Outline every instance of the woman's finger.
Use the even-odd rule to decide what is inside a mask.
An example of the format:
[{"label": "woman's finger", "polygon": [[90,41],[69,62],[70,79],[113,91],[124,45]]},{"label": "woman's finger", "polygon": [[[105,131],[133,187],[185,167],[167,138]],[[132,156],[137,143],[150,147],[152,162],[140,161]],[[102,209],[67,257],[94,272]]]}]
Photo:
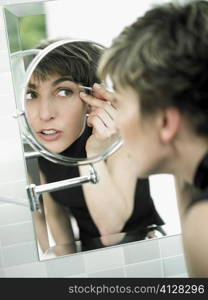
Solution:
[{"label": "woman's finger", "polygon": [[96,116],[89,116],[87,121],[88,125],[92,126],[93,128],[93,134],[98,137],[101,138],[106,138],[108,135],[108,129],[105,125],[100,117]]},{"label": "woman's finger", "polygon": [[107,102],[110,106],[110,102],[107,101],[102,99],[97,98],[91,95],[89,95],[83,92],[80,92],[80,96],[83,101],[88,104],[92,106],[99,107],[104,107]]},{"label": "woman's finger", "polygon": [[110,128],[114,127],[115,123],[111,117],[104,109],[96,108],[96,109],[92,111],[90,115],[93,116],[98,116],[103,122],[106,127]]},{"label": "woman's finger", "polygon": [[101,98],[103,99],[111,102],[112,101],[114,97],[114,93],[111,92],[106,90],[106,88],[101,84],[95,83],[93,86],[93,93],[95,96],[96,97]]},{"label": "woman's finger", "polygon": [[82,92],[80,94],[81,99],[91,107],[91,111],[93,111],[95,107],[96,108],[101,108],[105,110],[109,115],[112,119],[114,119],[116,115],[116,110],[111,104],[109,101],[102,100],[94,97],[92,95],[88,95]]}]

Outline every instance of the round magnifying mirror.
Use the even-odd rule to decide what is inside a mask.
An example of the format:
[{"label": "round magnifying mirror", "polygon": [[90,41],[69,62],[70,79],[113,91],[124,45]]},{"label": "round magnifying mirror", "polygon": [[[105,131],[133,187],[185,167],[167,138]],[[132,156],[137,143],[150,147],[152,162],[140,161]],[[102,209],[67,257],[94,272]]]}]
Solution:
[{"label": "round magnifying mirror", "polygon": [[[90,124],[88,119],[94,108],[93,106],[83,100],[80,95],[81,91],[99,99],[99,101],[107,101],[94,94],[93,84],[99,82],[96,72],[99,59],[104,49],[102,45],[91,41],[81,40],[62,40],[40,46],[41,51],[33,60],[28,67],[26,74],[22,99],[22,107],[24,120],[24,124],[26,129],[24,135],[29,144],[44,157],[52,161],[66,165],[82,165],[97,162],[106,158],[117,150],[122,145],[122,141],[117,130],[112,134],[102,134],[102,130],[106,130],[108,125],[102,120],[97,119],[97,124]],[[97,148],[91,157],[87,151],[87,145],[92,142],[93,138]]]}]

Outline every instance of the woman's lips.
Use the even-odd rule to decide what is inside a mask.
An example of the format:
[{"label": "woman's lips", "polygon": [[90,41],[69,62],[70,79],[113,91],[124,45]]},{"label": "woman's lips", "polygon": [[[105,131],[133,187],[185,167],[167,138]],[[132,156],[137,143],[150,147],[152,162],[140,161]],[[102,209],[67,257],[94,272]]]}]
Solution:
[{"label": "woman's lips", "polygon": [[54,129],[44,129],[42,130],[37,133],[40,138],[46,141],[54,141],[58,139],[61,135],[62,132],[58,130]]}]

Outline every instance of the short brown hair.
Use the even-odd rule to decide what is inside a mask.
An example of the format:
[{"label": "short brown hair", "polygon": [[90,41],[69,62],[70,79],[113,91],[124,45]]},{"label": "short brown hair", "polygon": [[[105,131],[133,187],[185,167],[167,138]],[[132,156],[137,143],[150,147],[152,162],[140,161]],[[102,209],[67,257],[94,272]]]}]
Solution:
[{"label": "short brown hair", "polygon": [[194,130],[201,135],[208,135],[208,5],[207,1],[192,1],[183,5],[171,3],[157,6],[146,12],[144,16],[137,19],[135,23],[125,28],[117,38],[113,40],[112,46],[106,50],[100,61],[99,72],[100,77],[104,80],[108,74],[115,85],[126,86],[131,86],[137,93],[140,99],[141,107],[141,111],[147,114],[159,109],[172,106],[177,108],[190,120]]},{"label": "short brown hair", "polygon": [[[71,76],[73,81],[88,86],[92,86],[96,82],[100,82],[100,81],[97,75],[97,71],[98,61],[102,53],[103,49],[92,42],[84,41],[75,41],[77,42],[72,42],[61,45],[49,52],[40,62],[35,70],[33,74],[37,79],[43,80],[47,79],[51,75]],[[43,42],[36,48],[42,49],[54,42],[59,40],[48,40]]]}]

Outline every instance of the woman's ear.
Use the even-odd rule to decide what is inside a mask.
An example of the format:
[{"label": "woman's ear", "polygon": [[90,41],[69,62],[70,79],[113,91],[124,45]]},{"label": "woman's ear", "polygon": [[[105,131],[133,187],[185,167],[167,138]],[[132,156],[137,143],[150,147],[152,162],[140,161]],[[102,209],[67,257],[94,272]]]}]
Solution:
[{"label": "woman's ear", "polygon": [[170,143],[177,135],[180,129],[182,120],[182,116],[179,110],[175,108],[168,108],[164,110],[162,114],[162,118],[160,124],[160,137],[162,142],[165,143]]}]

